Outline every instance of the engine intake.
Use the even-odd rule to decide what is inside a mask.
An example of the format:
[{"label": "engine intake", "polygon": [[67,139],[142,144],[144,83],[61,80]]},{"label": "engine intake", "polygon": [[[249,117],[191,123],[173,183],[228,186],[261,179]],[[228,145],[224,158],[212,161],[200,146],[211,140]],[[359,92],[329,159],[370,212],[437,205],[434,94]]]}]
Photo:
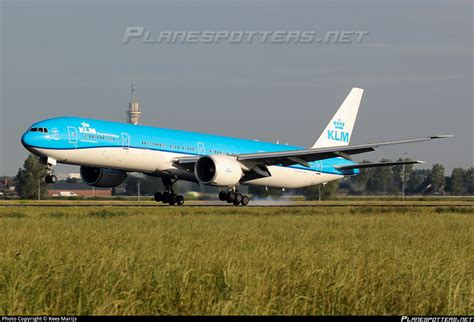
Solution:
[{"label": "engine intake", "polygon": [[80,174],[83,181],[87,184],[91,186],[98,187],[114,187],[120,185],[124,181],[127,176],[126,172],[122,170],[119,170],[102,168],[86,166],[80,166]]},{"label": "engine intake", "polygon": [[219,186],[233,186],[238,184],[243,175],[243,171],[240,163],[234,159],[225,156],[217,155],[210,156],[204,156],[198,159],[195,165],[195,176],[199,182],[206,185]]}]

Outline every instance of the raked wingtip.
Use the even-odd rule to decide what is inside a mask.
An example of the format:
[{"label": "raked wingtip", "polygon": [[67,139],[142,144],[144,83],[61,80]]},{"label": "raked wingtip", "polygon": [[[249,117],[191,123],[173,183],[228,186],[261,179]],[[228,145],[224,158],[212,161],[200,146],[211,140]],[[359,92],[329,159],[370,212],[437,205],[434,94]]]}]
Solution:
[{"label": "raked wingtip", "polygon": [[435,136],[431,136],[430,139],[439,139],[448,138],[452,138],[455,136],[453,135],[433,135]]}]

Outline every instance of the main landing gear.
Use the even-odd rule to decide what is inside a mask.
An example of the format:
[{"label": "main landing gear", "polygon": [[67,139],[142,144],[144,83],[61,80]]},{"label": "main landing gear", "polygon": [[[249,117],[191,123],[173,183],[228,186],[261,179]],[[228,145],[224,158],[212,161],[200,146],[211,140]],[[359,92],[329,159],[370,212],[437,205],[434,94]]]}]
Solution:
[{"label": "main landing gear", "polygon": [[228,203],[232,203],[236,206],[240,205],[245,206],[247,206],[249,202],[250,201],[248,196],[247,195],[243,195],[236,189],[234,188],[227,191],[221,191],[219,194],[219,198],[221,201],[225,201]]},{"label": "main landing gear", "polygon": [[183,205],[185,200],[183,195],[178,195],[174,192],[173,185],[176,181],[175,179],[174,183],[171,179],[163,179],[163,183],[165,186],[165,190],[163,193],[159,192],[155,192],[154,198],[156,202],[168,203],[168,204],[173,206],[174,205],[181,206]]}]

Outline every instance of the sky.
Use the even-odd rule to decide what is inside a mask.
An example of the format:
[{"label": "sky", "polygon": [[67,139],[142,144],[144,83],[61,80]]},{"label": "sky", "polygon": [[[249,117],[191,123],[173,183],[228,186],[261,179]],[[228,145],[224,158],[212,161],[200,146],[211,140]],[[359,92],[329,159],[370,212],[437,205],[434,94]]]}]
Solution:
[{"label": "sky", "polygon": [[[28,153],[20,143],[21,134],[35,121],[56,116],[73,115],[124,122],[132,79],[136,84],[136,95],[141,107],[143,124],[291,144],[308,147],[313,144],[352,87],[363,87],[365,91],[350,144],[358,144],[453,133],[454,139],[384,148],[368,154],[355,156],[356,160],[407,157],[428,162],[421,168],[442,162],[449,173],[453,167],[472,167],[474,158],[473,143],[473,5],[472,1],[173,1],[0,1],[0,126],[0,174],[15,175]],[[274,44],[257,42],[236,44],[227,42],[212,44],[167,43],[151,44],[134,39],[122,44],[123,33],[129,26],[142,26],[154,34],[164,31],[313,31],[320,33],[352,30],[369,32],[361,43]],[[78,167],[60,166],[58,172],[78,172]]]}]

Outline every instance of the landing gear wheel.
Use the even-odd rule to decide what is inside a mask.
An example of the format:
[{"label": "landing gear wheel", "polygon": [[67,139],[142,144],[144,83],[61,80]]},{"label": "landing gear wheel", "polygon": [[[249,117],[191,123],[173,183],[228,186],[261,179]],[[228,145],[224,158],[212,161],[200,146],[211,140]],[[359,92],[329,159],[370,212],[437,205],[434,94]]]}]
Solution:
[{"label": "landing gear wheel", "polygon": [[156,192],[154,195],[154,200],[157,202],[161,202],[163,199],[163,194],[160,192]]},{"label": "landing gear wheel", "polygon": [[177,200],[177,196],[174,194],[170,194],[168,200],[168,201],[171,206],[175,205]]},{"label": "landing gear wheel", "polygon": [[229,191],[227,194],[227,198],[226,199],[227,203],[233,203],[233,202],[235,198],[235,193],[233,191]]},{"label": "landing gear wheel", "polygon": [[241,205],[243,206],[247,206],[249,202],[250,201],[248,196],[244,195],[243,195],[241,199]]},{"label": "landing gear wheel", "polygon": [[184,197],[185,196],[180,195],[176,196],[176,203],[178,206],[182,206],[183,205],[185,200],[184,201]]},{"label": "landing gear wheel", "polygon": [[241,203],[242,197],[243,196],[239,193],[235,193],[235,194],[233,202],[234,205],[237,206]]},{"label": "landing gear wheel", "polygon": [[54,175],[46,175],[45,178],[45,182],[49,184],[53,184],[57,182],[57,177]]},{"label": "landing gear wheel", "polygon": [[227,199],[227,192],[225,191],[220,191],[219,195],[219,199],[222,201],[226,201]]},{"label": "landing gear wheel", "polygon": [[166,204],[167,203],[169,202],[169,196],[170,196],[168,192],[164,192],[166,193],[163,193],[162,199],[161,201]]}]

